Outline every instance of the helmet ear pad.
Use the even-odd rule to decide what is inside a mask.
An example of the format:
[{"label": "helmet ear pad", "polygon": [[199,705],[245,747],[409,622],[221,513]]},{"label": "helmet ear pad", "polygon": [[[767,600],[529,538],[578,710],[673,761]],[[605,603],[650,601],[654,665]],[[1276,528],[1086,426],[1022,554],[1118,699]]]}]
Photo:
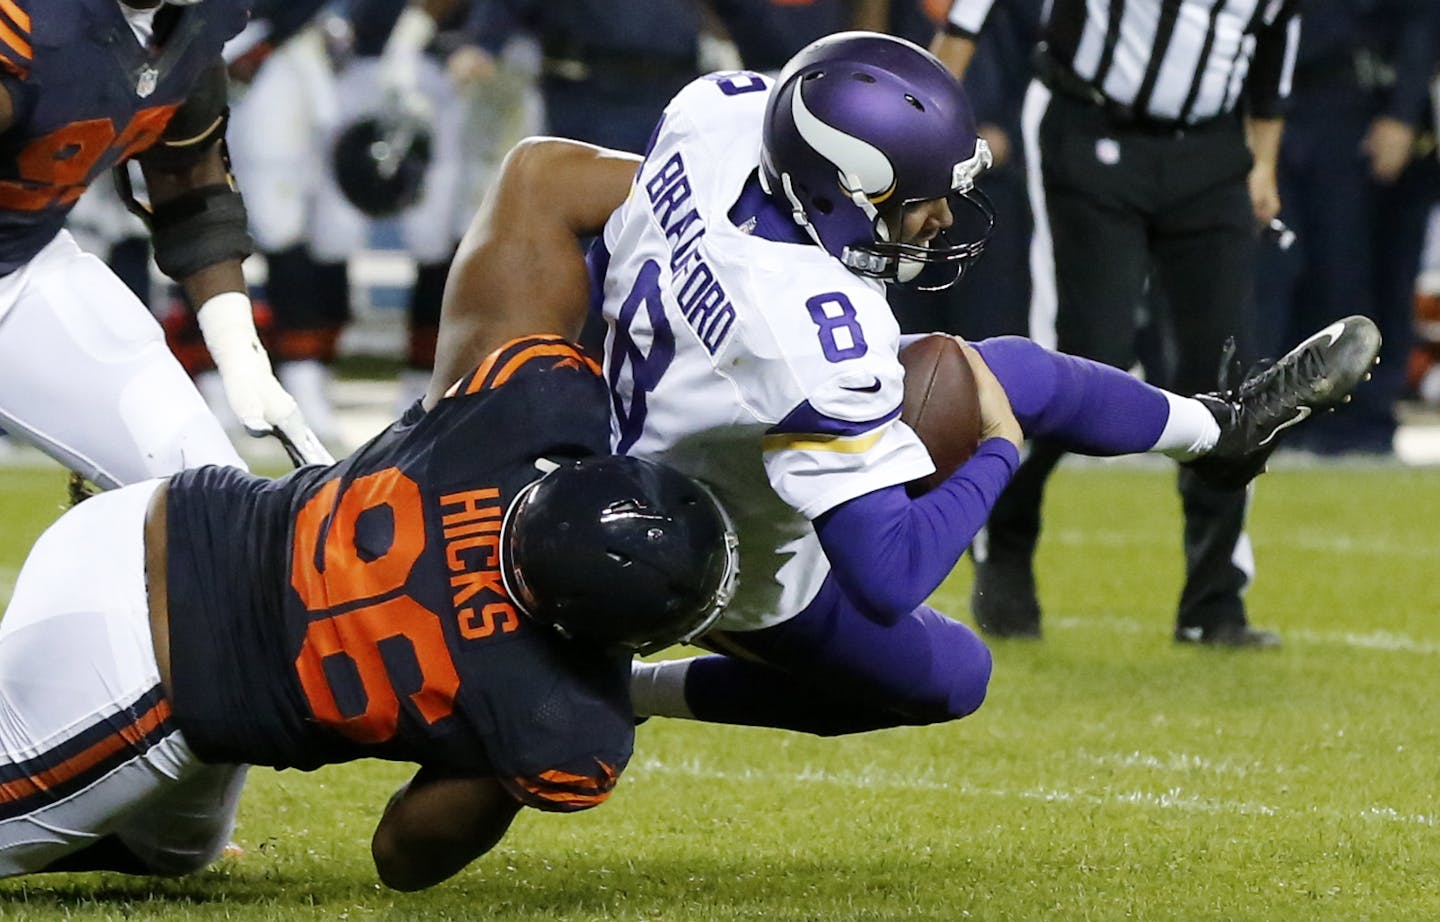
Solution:
[{"label": "helmet ear pad", "polygon": [[502,527],[502,573],[513,601],[533,619],[549,625],[575,641],[643,652],[690,639],[711,625],[733,593],[736,571],[736,540],[727,516],[707,489],[671,468],[638,458],[607,456],[565,464],[530,485],[512,504]]},{"label": "helmet ear pad", "polygon": [[386,118],[370,116],[353,121],[336,138],[331,152],[336,182],[348,201],[369,217],[391,217],[416,203],[422,194],[426,174],[432,159],[432,138],[428,127],[418,120],[405,117]]}]

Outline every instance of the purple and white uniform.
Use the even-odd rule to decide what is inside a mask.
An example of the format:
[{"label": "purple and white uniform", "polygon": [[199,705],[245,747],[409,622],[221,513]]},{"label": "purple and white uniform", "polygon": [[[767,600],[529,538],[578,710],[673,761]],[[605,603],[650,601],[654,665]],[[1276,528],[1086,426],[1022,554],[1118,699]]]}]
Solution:
[{"label": "purple and white uniform", "polygon": [[628,199],[606,226],[602,312],[607,320],[606,375],[613,392],[612,443],[617,452],[661,458],[713,486],[735,518],[740,539],[742,577],[738,594],[718,625],[725,630],[755,630],[792,618],[813,599],[830,570],[811,521],[845,501],[931,473],[933,465],[917,435],[899,419],[903,393],[898,326],[885,300],[883,283],[857,276],[809,240],[789,244],[758,238],[728,215],[759,163],[761,118],[771,81],[755,73],[731,73],[697,79],[672,100]]}]

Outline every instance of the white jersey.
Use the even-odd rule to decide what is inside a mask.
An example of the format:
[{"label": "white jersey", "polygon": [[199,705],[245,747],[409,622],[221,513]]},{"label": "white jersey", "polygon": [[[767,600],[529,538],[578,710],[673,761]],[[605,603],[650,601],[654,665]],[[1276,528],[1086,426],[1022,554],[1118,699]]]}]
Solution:
[{"label": "white jersey", "polygon": [[900,333],[880,283],[856,276],[817,245],[778,242],[750,236],[727,216],[759,162],[762,115],[771,81],[753,73],[731,73],[699,78],[673,99],[626,202],[608,221],[603,241],[611,256],[603,280],[603,312],[607,322],[606,374],[612,390],[612,444],[617,452],[662,459],[713,487],[736,520],[741,552],[739,592],[718,626],[728,630],[755,630],[791,618],[813,599],[829,569],[809,520],[847,500],[933,472],[933,463],[916,434],[898,419],[903,397],[903,373],[897,357]]}]

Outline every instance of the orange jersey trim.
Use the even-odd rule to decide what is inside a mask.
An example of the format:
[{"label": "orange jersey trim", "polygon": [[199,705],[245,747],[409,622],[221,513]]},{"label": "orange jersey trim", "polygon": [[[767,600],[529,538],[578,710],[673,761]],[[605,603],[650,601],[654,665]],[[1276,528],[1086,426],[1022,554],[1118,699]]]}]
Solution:
[{"label": "orange jersey trim", "polygon": [[33,29],[30,15],[13,0],[0,0],[0,12],[4,13],[24,32],[28,33]]},{"label": "orange jersey trim", "polygon": [[596,806],[609,798],[617,782],[618,774],[612,766],[597,760],[600,771],[598,775],[588,775],[556,770],[546,771],[535,777],[517,777],[512,780],[516,785],[534,797],[562,810],[577,810]]},{"label": "orange jersey trim", "polygon": [[502,386],[522,367],[530,361],[547,357],[557,357],[561,360],[555,364],[571,363],[576,367],[585,367],[598,376],[601,372],[600,366],[570,341],[557,335],[534,335],[511,340],[492,352],[478,367],[465,387],[456,389],[468,395]]},{"label": "orange jersey trim", "polygon": [[26,66],[35,56],[35,51],[30,44],[30,17],[12,0],[0,0],[0,42],[4,42],[0,49],[0,55],[3,55],[8,69],[23,78],[27,72]]}]

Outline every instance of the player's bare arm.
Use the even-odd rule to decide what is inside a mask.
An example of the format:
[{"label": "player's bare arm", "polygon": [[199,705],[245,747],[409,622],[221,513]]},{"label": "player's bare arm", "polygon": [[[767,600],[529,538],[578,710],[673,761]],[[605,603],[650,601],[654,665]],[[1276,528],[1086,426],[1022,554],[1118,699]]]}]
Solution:
[{"label": "player's bare arm", "polygon": [[552,137],[523,141],[507,156],[500,173],[460,245],[446,285],[435,365],[425,406],[434,406],[448,387],[498,346],[519,336],[548,332],[575,339],[583,325],[590,290],[580,239],[598,234],[611,213],[624,201],[641,159],[633,155]]},{"label": "player's bare arm", "polygon": [[[158,210],[183,201],[184,197],[219,187],[229,188],[231,180],[219,139],[208,144],[208,149],[192,163],[169,169],[143,162],[142,169],[150,194],[152,206]],[[244,292],[246,288],[240,258],[230,258],[199,269],[179,279],[191,304],[202,305],[215,295],[225,292]]]},{"label": "player's bare arm", "polygon": [[495,846],[504,835],[522,804],[509,794],[496,778],[452,777],[423,768],[391,798],[372,838],[372,854],[380,880],[391,888],[404,891],[420,890],[446,880]]}]

